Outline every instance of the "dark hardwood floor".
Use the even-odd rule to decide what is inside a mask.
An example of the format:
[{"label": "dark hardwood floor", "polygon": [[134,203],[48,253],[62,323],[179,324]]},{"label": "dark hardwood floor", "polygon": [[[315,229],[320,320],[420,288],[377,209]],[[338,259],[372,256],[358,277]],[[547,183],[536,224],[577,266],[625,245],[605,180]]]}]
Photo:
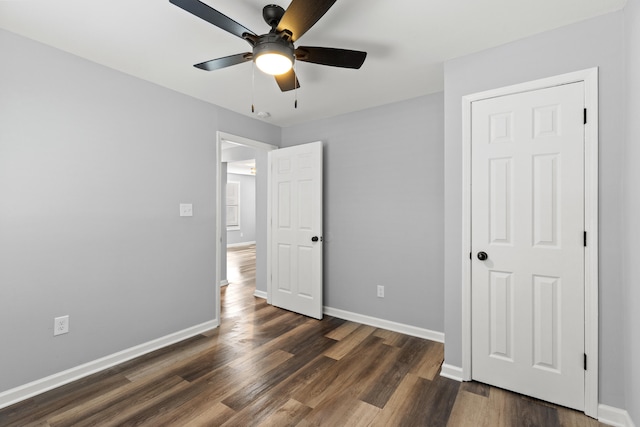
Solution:
[{"label": "dark hardwood floor", "polygon": [[264,300],[255,298],[255,247],[229,249],[229,286],[223,288],[221,327],[43,394],[0,411],[0,426],[369,426],[597,426],[602,425],[580,413],[474,382],[460,383],[441,377],[439,373],[443,358],[442,344],[327,316],[321,322],[267,305]]}]

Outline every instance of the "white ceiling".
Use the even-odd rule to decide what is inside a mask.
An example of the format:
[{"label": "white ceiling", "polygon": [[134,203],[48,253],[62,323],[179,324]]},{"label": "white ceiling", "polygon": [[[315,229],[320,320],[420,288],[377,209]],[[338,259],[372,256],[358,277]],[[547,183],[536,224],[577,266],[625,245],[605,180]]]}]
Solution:
[{"label": "white ceiling", "polygon": [[[252,50],[246,42],[188,13],[164,0],[0,0],[0,27],[121,71],[251,117],[252,98],[257,111],[268,111],[272,116],[265,120],[282,127],[436,92],[443,89],[443,61],[622,8],[627,0],[393,0],[339,0],[320,21],[297,42],[296,46],[324,46],[368,51],[368,56],[361,70],[342,69],[300,62],[296,65],[301,87],[298,91],[298,108],[294,110],[294,92],[281,93],[271,76],[255,71],[255,88],[252,92],[252,62],[210,72],[197,69],[191,65],[207,60]],[[262,19],[262,7],[271,0],[204,0],[211,6],[258,34],[266,33],[268,28]],[[286,8],[291,1],[282,0],[278,3]]]}]

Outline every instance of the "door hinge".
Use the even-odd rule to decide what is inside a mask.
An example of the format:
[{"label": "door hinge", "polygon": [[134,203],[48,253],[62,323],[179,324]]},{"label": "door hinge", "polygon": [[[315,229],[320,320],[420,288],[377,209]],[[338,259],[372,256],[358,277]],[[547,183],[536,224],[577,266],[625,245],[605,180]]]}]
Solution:
[{"label": "door hinge", "polygon": [[584,231],[583,236],[583,243],[584,247],[587,247],[587,233],[588,232]]},{"label": "door hinge", "polygon": [[469,257],[471,260],[472,258],[472,252],[470,252]]},{"label": "door hinge", "polygon": [[583,111],[583,123],[586,124],[587,124],[587,111],[586,107]]},{"label": "door hinge", "polygon": [[584,357],[584,369],[586,372],[587,368],[587,356],[585,352]]}]

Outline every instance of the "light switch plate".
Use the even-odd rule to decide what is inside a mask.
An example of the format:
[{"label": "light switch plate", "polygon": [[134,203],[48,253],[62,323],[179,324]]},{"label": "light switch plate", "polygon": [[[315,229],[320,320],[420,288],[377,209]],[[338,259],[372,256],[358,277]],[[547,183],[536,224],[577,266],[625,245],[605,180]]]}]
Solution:
[{"label": "light switch plate", "polygon": [[193,216],[193,208],[192,204],[185,204],[181,203],[180,206],[180,216],[183,217],[188,217]]}]

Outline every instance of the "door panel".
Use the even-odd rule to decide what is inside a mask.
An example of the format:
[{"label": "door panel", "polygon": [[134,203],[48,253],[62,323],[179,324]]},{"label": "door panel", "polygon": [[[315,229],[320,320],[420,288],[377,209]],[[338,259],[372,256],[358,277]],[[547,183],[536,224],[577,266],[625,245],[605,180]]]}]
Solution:
[{"label": "door panel", "polygon": [[489,290],[491,299],[489,308],[490,324],[490,338],[491,342],[490,353],[491,357],[501,358],[509,361],[513,361],[513,305],[513,277],[512,273],[504,272],[490,271],[490,277]]},{"label": "door panel", "polygon": [[[584,92],[583,82],[473,102],[472,107],[471,154],[472,168],[472,220],[471,227],[472,253],[472,377],[477,380],[577,409],[584,409],[584,250],[583,243],[584,221],[584,126],[583,122]],[[482,261],[475,256],[480,251],[486,252],[489,259]]]},{"label": "door panel", "polygon": [[[322,286],[322,144],[318,142],[281,149],[269,153],[272,215],[271,234],[272,245],[271,292],[270,300],[273,305],[312,317],[320,319],[323,311]],[[314,236],[318,237],[316,241],[312,240]]]}]

